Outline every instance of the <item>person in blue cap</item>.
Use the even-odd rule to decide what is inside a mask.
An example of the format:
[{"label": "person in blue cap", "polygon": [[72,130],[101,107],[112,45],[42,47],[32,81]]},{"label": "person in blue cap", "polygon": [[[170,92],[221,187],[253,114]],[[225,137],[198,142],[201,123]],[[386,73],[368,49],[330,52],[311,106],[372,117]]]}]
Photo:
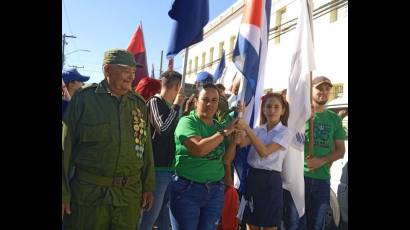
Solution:
[{"label": "person in blue cap", "polygon": [[[62,75],[64,83],[71,98],[74,94],[74,93],[84,85],[84,82],[88,81],[91,78],[88,76],[84,76],[79,73],[75,68],[71,68],[63,71]],[[65,110],[67,107],[69,103],[70,102],[63,99],[62,102],[62,114],[64,114]]]},{"label": "person in blue cap", "polygon": [[214,82],[213,75],[206,71],[203,71],[197,74],[197,78],[195,84],[197,89],[204,85],[209,84],[214,84]]}]

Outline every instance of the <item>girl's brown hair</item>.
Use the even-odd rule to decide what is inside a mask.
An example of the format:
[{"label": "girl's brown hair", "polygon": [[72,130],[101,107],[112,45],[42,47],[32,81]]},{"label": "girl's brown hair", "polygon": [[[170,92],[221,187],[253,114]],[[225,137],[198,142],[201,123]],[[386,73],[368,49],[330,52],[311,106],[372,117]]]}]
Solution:
[{"label": "girl's brown hair", "polygon": [[282,106],[282,107],[285,111],[285,112],[282,116],[281,114],[280,121],[281,121],[283,125],[287,126],[287,124],[289,116],[289,105],[282,95],[278,93],[274,93],[268,92],[268,93],[263,96],[262,96],[261,100],[262,100],[261,110],[260,117],[260,125],[267,123],[267,120],[264,114],[263,113],[263,109],[266,103],[268,98],[275,98],[279,100]]}]

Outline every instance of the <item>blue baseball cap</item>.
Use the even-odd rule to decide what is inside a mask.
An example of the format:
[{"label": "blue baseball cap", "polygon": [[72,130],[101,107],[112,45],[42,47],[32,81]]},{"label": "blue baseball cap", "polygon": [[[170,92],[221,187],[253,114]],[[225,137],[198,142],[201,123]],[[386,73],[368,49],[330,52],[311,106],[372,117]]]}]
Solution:
[{"label": "blue baseball cap", "polygon": [[203,71],[197,74],[197,78],[196,81],[201,83],[202,84],[213,84],[213,77],[211,73],[210,75],[210,73],[206,71]]},{"label": "blue baseball cap", "polygon": [[65,84],[68,84],[69,82],[76,81],[85,82],[89,80],[91,78],[88,76],[84,76],[79,73],[75,68],[71,68],[71,69],[64,70],[62,76],[63,74],[63,79]]}]

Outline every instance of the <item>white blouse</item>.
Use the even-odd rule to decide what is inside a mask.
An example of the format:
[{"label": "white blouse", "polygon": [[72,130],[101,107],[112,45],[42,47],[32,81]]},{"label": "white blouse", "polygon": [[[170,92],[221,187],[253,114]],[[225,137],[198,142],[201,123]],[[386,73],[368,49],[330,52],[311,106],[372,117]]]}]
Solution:
[{"label": "white blouse", "polygon": [[274,170],[280,172],[282,171],[282,166],[285,155],[287,153],[288,149],[290,135],[287,127],[280,122],[268,132],[267,129],[267,124],[262,125],[252,129],[261,142],[266,145],[275,142],[283,147],[271,154],[265,158],[261,158],[257,152],[253,144],[248,155],[247,162],[254,168],[269,170]]}]

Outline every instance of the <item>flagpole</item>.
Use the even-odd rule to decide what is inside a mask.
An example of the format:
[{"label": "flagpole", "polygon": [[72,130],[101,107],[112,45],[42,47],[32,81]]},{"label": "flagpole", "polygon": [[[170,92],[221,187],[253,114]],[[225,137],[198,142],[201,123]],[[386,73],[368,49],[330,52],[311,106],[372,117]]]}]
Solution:
[{"label": "flagpole", "polygon": [[[314,123],[313,118],[314,116],[311,116],[309,120],[309,151],[308,158],[312,158],[313,156],[314,138]],[[310,95],[311,109],[311,113],[314,115],[313,103],[312,102],[313,98],[312,87],[312,71],[310,71]]]},{"label": "flagpole", "polygon": [[[247,81],[245,77],[241,74],[241,79],[240,86],[241,90],[239,91],[241,91],[240,100],[241,105],[243,105],[243,109],[245,109],[244,99],[246,91],[246,81]],[[244,114],[245,111],[242,111],[238,113],[238,117],[241,118],[243,118]]]},{"label": "flagpole", "polygon": [[163,55],[163,50],[161,50],[161,54],[160,65],[160,76],[162,73],[162,69]]},{"label": "flagpole", "polygon": [[184,66],[183,73],[181,81],[181,91],[184,92],[185,83],[186,69],[188,57],[189,47],[189,45],[185,50]]},{"label": "flagpole", "polygon": [[152,78],[156,79],[155,78],[154,69],[154,64],[152,62]]},{"label": "flagpole", "polygon": [[148,68],[148,64],[147,53],[147,49],[145,45],[145,40],[143,34],[142,19],[140,22],[141,31],[143,40],[142,38],[142,40],[144,48],[144,54],[146,62],[147,62],[145,66],[147,70],[148,77],[149,77]]}]

